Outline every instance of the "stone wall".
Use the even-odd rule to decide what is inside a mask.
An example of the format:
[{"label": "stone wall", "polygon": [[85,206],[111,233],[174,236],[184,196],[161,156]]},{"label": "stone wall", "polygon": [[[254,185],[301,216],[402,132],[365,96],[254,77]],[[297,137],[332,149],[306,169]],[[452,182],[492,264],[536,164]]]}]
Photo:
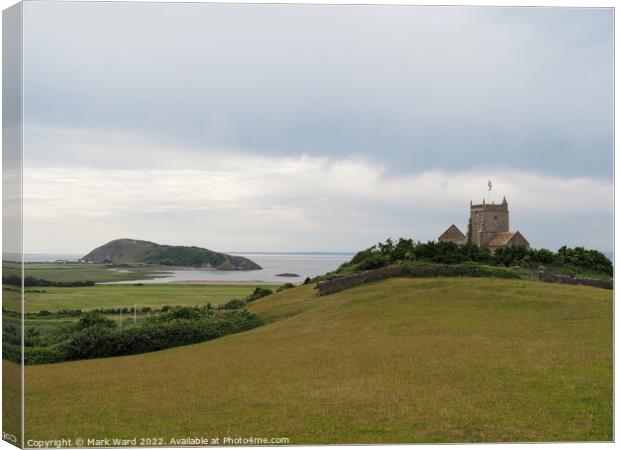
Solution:
[{"label": "stone wall", "polygon": [[539,277],[540,281],[564,284],[589,286],[607,289],[613,289],[613,280],[606,280],[586,278],[578,278],[566,276],[555,275],[550,273],[542,266],[539,269]]},{"label": "stone wall", "polygon": [[406,276],[408,272],[407,268],[403,266],[390,266],[377,269],[371,270],[351,275],[341,277],[331,280],[321,282],[316,286],[321,296],[341,291],[342,290],[359,285],[388,278],[402,276]]},{"label": "stone wall", "polygon": [[424,263],[416,263],[416,264],[397,266],[390,266],[358,273],[320,282],[317,286],[320,295],[326,295],[359,285],[393,277],[419,277],[423,278],[438,277],[490,277],[510,279],[520,278],[518,274],[509,268],[499,267],[484,266],[474,263],[450,264]]},{"label": "stone wall", "polygon": [[[451,265],[427,263],[429,264],[421,264],[397,266],[389,266],[320,282],[317,287],[320,296],[327,295],[360,285],[393,277],[427,277],[450,276],[489,277],[510,279],[523,278],[510,268],[482,266],[474,263],[467,263]],[[539,270],[539,280],[546,282],[588,286],[609,289],[613,289],[613,281],[596,279],[564,277],[550,274],[542,266]]]}]

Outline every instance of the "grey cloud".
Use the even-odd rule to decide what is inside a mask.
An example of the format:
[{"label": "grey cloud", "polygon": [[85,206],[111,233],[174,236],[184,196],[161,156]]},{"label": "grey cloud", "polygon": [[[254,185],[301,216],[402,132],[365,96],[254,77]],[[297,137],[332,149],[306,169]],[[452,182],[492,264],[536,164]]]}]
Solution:
[{"label": "grey cloud", "polygon": [[[190,159],[197,154],[231,148],[254,154],[356,156],[374,159],[399,172],[509,167],[564,176],[594,176],[612,178],[612,9],[274,5],[27,2],[26,6],[25,55],[25,118],[29,125],[91,129],[112,133],[133,132],[155,142],[182,149]],[[53,157],[64,164],[86,164],[96,158],[86,146],[77,157],[64,160],[62,151]],[[33,164],[47,159],[45,152],[35,146],[28,155]],[[108,150],[108,165],[120,152],[113,145]],[[150,156],[138,155],[136,164]]]}]

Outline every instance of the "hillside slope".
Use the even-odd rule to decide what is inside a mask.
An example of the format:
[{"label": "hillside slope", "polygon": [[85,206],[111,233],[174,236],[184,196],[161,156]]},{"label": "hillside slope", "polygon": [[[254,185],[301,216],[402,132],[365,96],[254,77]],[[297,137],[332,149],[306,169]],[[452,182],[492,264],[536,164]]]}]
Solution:
[{"label": "hillside slope", "polygon": [[198,247],[160,245],[152,242],[130,239],[116,239],[93,250],[81,259],[87,262],[96,263],[139,263],[175,266],[207,267],[222,270],[256,270],[261,268],[258,264],[245,257],[229,255]]},{"label": "hillside slope", "polygon": [[319,298],[308,284],[252,302],[251,308],[268,322],[257,329],[200,344],[133,356],[26,367],[26,438],[161,436],[165,438],[189,436],[241,436],[288,437],[291,444],[316,443],[349,443],[612,440],[612,292],[595,288],[566,286],[516,280],[438,278],[434,279],[390,279]]}]

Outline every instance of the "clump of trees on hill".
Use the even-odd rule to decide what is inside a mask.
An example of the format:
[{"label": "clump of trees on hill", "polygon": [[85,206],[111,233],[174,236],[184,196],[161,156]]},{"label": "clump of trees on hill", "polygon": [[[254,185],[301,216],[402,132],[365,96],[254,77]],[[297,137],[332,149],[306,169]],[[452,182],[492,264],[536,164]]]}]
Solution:
[{"label": "clump of trees on hill", "polygon": [[518,246],[511,246],[499,248],[493,254],[489,249],[472,244],[458,245],[452,242],[442,241],[438,242],[430,241],[426,243],[401,238],[397,241],[389,239],[359,252],[348,262],[341,265],[337,272],[356,272],[380,268],[390,265],[418,261],[445,264],[459,264],[469,262],[487,265],[508,267],[512,266],[535,267],[542,265],[566,269],[576,273],[587,272],[594,272],[613,277],[613,266],[611,261],[602,253],[596,250],[589,250],[582,247],[568,248],[564,246],[556,252],[545,249],[528,249]]}]

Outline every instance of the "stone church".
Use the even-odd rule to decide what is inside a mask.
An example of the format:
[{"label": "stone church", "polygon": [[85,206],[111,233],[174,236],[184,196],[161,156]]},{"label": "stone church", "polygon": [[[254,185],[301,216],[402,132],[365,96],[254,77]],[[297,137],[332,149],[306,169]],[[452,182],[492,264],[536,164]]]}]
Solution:
[{"label": "stone church", "polygon": [[481,247],[485,247],[493,251],[500,247],[509,246],[523,246],[529,249],[529,243],[519,231],[509,232],[509,217],[508,205],[505,196],[500,204],[488,203],[483,202],[475,205],[470,202],[470,217],[466,236],[453,224],[437,239],[440,241],[450,241],[462,245],[466,243],[472,243]]}]

